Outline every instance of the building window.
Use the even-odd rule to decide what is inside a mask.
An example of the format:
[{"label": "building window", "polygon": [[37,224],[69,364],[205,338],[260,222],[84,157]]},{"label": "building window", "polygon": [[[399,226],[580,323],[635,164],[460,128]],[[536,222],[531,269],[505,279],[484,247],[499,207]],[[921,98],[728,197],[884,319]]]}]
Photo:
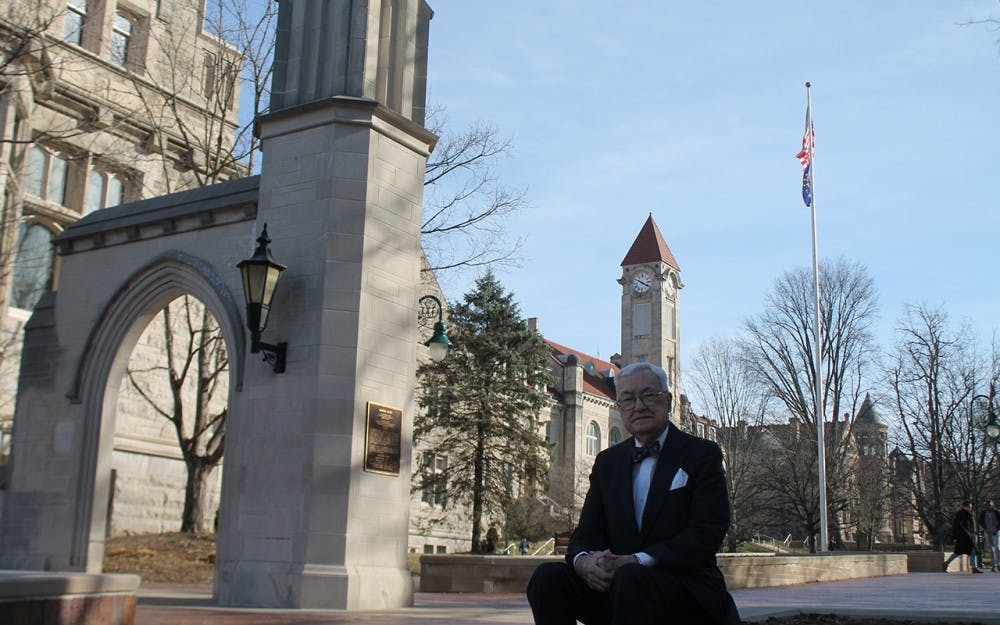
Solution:
[{"label": "building window", "polygon": [[59,204],[64,204],[68,165],[66,160],[37,146],[31,145],[28,151],[24,181],[24,189],[26,193]]},{"label": "building window", "polygon": [[446,473],[447,469],[447,457],[443,455],[430,455],[425,458],[425,464],[423,470],[425,474],[424,486],[421,496],[421,501],[432,506],[438,505],[444,506],[446,499],[447,477]]},{"label": "building window", "polygon": [[436,546],[436,553],[439,554],[446,554],[447,552],[447,547],[445,546],[440,545]]},{"label": "building window", "polygon": [[23,223],[19,229],[19,239],[12,276],[10,305],[14,307],[27,310],[32,310],[44,292],[49,287],[53,257],[51,232],[39,223]]},{"label": "building window", "polygon": [[202,91],[207,99],[215,98],[227,109],[231,111],[235,109],[236,102],[235,91],[239,70],[237,63],[224,55],[206,52],[205,57],[202,84]]},{"label": "building window", "polygon": [[113,18],[110,54],[110,60],[115,63],[124,66],[128,60],[129,46],[133,30],[133,21],[119,10]]},{"label": "building window", "polygon": [[597,423],[592,421],[588,425],[586,433],[586,451],[589,456],[596,456],[600,449],[600,429]]},{"label": "building window", "polygon": [[611,427],[609,434],[609,445],[614,445],[621,442],[622,438],[620,430],[616,427]]},{"label": "building window", "polygon": [[108,174],[92,169],[88,175],[83,211],[84,215],[99,209],[120,204],[122,200],[123,188],[122,178],[118,175]]},{"label": "building window", "polygon": [[64,15],[63,32],[63,37],[64,41],[77,45],[81,45],[82,39],[83,26],[86,16],[88,7],[85,0],[67,0],[67,9]]},{"label": "building window", "polygon": [[426,554],[433,554],[434,552],[434,546],[429,544],[425,544],[423,547],[423,553]]},{"label": "building window", "polygon": [[668,304],[664,304],[666,315],[667,334],[668,338],[675,339],[677,338],[676,317],[676,310],[673,304],[666,303]]},{"label": "building window", "polygon": [[650,332],[651,312],[651,307],[649,303],[639,303],[634,305],[633,310],[633,337],[647,336]]}]

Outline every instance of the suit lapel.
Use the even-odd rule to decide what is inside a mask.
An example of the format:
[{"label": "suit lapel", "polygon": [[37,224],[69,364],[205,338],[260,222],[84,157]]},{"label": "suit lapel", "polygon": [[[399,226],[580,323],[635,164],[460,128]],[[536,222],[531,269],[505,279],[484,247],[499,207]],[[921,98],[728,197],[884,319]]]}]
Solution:
[{"label": "suit lapel", "polygon": [[670,487],[671,483],[687,454],[687,445],[683,435],[674,425],[670,424],[663,449],[661,451],[651,480],[650,487],[643,513],[642,520],[643,538],[653,525],[652,521],[659,513]]},{"label": "suit lapel", "polygon": [[617,509],[622,510],[630,521],[630,528],[633,535],[638,537],[639,529],[634,510],[633,495],[633,467],[631,449],[635,444],[634,439],[630,437],[625,444],[620,445],[620,452],[614,463],[614,474],[612,480],[616,490]]}]

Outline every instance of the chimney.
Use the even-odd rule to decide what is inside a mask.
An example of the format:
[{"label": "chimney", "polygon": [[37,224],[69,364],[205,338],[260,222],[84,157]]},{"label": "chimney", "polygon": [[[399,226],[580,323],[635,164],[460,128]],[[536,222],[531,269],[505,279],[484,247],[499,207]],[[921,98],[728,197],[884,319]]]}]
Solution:
[{"label": "chimney", "polygon": [[531,317],[527,319],[527,324],[529,329],[537,333],[539,332],[539,322],[538,317]]}]

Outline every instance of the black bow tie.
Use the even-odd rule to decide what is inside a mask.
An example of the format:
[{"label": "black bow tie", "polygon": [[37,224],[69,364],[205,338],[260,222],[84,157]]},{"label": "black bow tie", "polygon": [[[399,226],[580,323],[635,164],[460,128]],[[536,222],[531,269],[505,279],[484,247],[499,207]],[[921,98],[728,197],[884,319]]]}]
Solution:
[{"label": "black bow tie", "polygon": [[660,444],[659,440],[655,440],[654,442],[648,445],[640,447],[632,447],[632,457],[633,463],[638,463],[649,457],[657,457],[660,451]]}]

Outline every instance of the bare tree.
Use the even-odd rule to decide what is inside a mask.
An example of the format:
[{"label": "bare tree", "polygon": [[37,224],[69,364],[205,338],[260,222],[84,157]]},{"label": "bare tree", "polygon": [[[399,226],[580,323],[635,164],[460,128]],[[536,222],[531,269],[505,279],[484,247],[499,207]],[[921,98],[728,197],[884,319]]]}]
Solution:
[{"label": "bare tree", "polygon": [[[259,141],[253,131],[254,120],[267,106],[273,59],[277,3],[250,4],[245,0],[210,0],[201,11],[176,8],[171,20],[154,33],[153,42],[158,51],[153,72],[131,72],[132,82],[129,95],[138,98],[138,114],[151,130],[149,142],[163,157],[160,162],[168,184],[174,177],[167,172],[178,160],[193,178],[184,185],[201,186],[245,175],[257,165]],[[249,96],[237,121],[240,91]]]},{"label": "bare tree", "polygon": [[878,450],[861,447],[858,465],[855,495],[852,499],[850,514],[855,521],[859,539],[864,541],[864,547],[869,550],[873,549],[876,540],[888,520],[891,486],[889,479],[889,471],[888,458]]},{"label": "bare tree", "polygon": [[953,328],[944,310],[921,305],[908,305],[897,329],[895,348],[885,372],[894,403],[894,413],[899,426],[899,444],[915,465],[915,478],[908,483],[910,503],[933,539],[940,545],[950,524],[951,516],[961,500],[981,501],[994,484],[998,457],[983,432],[987,411],[974,410],[971,400],[974,395],[994,388],[997,381],[996,348],[989,366],[977,355],[975,341],[969,327]]},{"label": "bare tree", "polygon": [[[853,435],[853,421],[862,396],[866,372],[876,357],[870,328],[877,311],[876,295],[872,279],[862,265],[840,259],[834,262],[824,262],[820,266],[823,381],[823,398],[828,511],[835,531],[848,505],[854,486],[856,454]],[[813,390],[817,374],[813,361],[815,307],[811,272],[802,268],[788,272],[776,281],[773,291],[767,296],[765,312],[747,321],[747,355],[753,369],[794,421],[815,433],[818,420],[814,410]],[[796,514],[803,527],[814,527],[814,517],[805,513],[814,507],[804,505],[805,496],[819,496],[805,481],[796,481],[779,489],[787,499],[790,514]],[[801,466],[817,465],[817,447],[797,435],[795,448],[787,451],[803,455]],[[789,490],[794,487],[805,489],[792,494]]]},{"label": "bare tree", "polygon": [[186,295],[169,304],[161,313],[161,328],[164,348],[158,356],[160,360],[148,366],[129,368],[127,374],[130,384],[155,412],[172,423],[187,470],[184,507],[180,532],[207,533],[214,529],[206,505],[208,479],[221,462],[223,454],[227,412],[224,395],[228,389],[228,357],[221,332],[214,318],[200,302]]},{"label": "bare tree", "polygon": [[461,131],[449,129],[443,109],[432,108],[428,117],[429,128],[441,138],[426,164],[425,191],[421,244],[431,263],[426,270],[438,272],[455,269],[481,267],[513,262],[522,244],[521,239],[512,239],[505,228],[506,218],[525,206],[524,191],[510,188],[499,181],[496,170],[499,160],[510,155],[511,141],[501,136],[495,127],[479,122]]},{"label": "bare tree", "polygon": [[750,368],[740,343],[732,339],[710,338],[699,346],[692,362],[690,379],[705,405],[706,416],[716,419],[720,425],[718,439],[725,458],[727,479],[732,509],[732,519],[727,538],[727,549],[734,552],[739,542],[751,539],[755,528],[760,522],[760,500],[763,488],[757,455],[761,450],[760,442],[770,399],[765,388]]}]

